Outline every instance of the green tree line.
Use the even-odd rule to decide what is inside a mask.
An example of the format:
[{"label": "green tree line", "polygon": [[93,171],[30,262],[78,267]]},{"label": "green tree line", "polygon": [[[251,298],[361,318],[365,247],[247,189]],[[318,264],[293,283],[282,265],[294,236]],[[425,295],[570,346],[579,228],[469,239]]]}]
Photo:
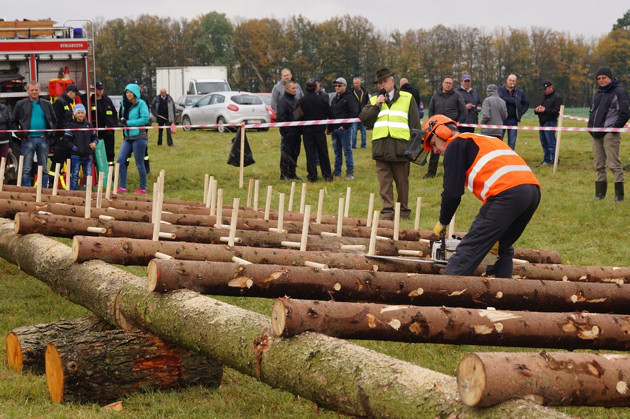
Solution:
[{"label": "green tree line", "polygon": [[509,74],[514,73],[533,104],[542,97],[540,86],[544,80],[551,80],[569,107],[589,106],[595,88],[594,74],[599,65],[609,65],[626,86],[630,86],[630,9],[614,26],[609,33],[597,40],[586,40],[582,35],[572,36],[547,28],[533,27],[529,30],[509,27],[490,31],[468,26],[448,27],[440,24],[431,28],[383,33],[364,17],[345,15],[317,23],[300,15],[281,20],[265,18],[230,21],[225,14],[211,12],[190,20],[144,15],[136,19],[101,20],[94,23],[97,77],[106,83],[109,93],[120,92],[132,78],[140,78],[151,96],[161,86],[155,86],[155,68],[163,66],[206,65],[224,65],[228,67],[229,81],[233,88],[257,92],[270,91],[279,78],[280,72],[285,66],[291,69],[296,80],[302,84],[310,77],[319,76],[328,89],[339,75],[349,80],[356,76],[362,77],[368,90],[373,90],[372,80],[377,69],[388,66],[398,77],[405,77],[420,90],[421,96],[427,102],[446,74],[451,74],[457,79],[464,74],[471,74],[475,88],[484,96],[487,84],[503,84]]}]

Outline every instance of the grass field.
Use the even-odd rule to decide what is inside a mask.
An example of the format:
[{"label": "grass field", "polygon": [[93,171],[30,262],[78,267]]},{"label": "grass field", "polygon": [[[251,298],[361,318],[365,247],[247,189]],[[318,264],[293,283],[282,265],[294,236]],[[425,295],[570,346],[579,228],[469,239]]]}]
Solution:
[{"label": "grass field", "polygon": [[[585,133],[563,133],[561,141],[561,164],[555,176],[550,167],[540,165],[542,154],[537,131],[519,131],[516,150],[529,163],[542,185],[542,203],[517,246],[558,250],[567,264],[627,266],[630,259],[629,232],[630,218],[629,203],[613,204],[612,183],[606,200],[593,202],[594,178],[590,136]],[[7,369],[5,347],[1,344],[0,355],[0,417],[286,417],[336,416],[335,412],[316,408],[312,402],[275,389],[227,368],[220,389],[193,388],[174,392],[153,392],[135,395],[123,400],[125,410],[121,413],[106,412],[94,404],[72,404],[54,405],[50,403],[44,378],[26,374],[18,376]],[[274,130],[248,133],[256,164],[245,169],[245,189],[238,190],[238,169],[226,164],[232,135],[208,131],[176,132],[174,147],[156,146],[157,131],[151,131],[149,145],[152,172],[148,181],[150,188],[161,168],[166,170],[165,199],[203,200],[204,173],[213,174],[224,191],[226,204],[237,196],[245,204],[248,178],[260,179],[261,191],[260,207],[264,208],[267,184],[274,186],[273,206],[277,208],[278,192],[289,193],[290,182],[279,180],[279,134]],[[88,314],[86,310],[62,299],[40,282],[21,273],[17,267],[0,260],[0,335],[5,336],[14,327],[78,317]],[[369,193],[378,191],[373,161],[369,150],[355,150],[355,181],[337,179],[331,183],[307,184],[307,203],[316,208],[319,189],[326,189],[324,213],[336,214],[339,197],[345,197],[347,187],[352,186],[351,216],[366,217]],[[445,345],[370,342],[357,342],[374,350],[453,376],[463,354],[478,350],[516,350],[520,349]],[[436,179],[422,180],[426,168],[412,165],[410,203],[414,209],[411,221],[404,221],[401,228],[413,228],[416,197],[422,196],[420,229],[431,229],[438,217],[442,178],[440,169]],[[466,231],[480,206],[479,201],[467,192],[456,215],[456,229]],[[630,412],[624,409],[562,408],[564,412],[578,416],[601,417],[630,417]],[[268,315],[273,300],[237,298],[220,298],[236,305]],[[622,140],[622,162],[627,166],[630,155],[625,133]],[[131,167],[128,188],[134,191],[138,186],[137,171]],[[298,174],[306,179],[305,160],[303,153],[299,161]],[[145,275],[145,268],[134,267],[128,269],[136,275]],[[523,120],[523,125],[536,125],[536,119]],[[565,121],[565,125],[584,126],[581,122]]]}]

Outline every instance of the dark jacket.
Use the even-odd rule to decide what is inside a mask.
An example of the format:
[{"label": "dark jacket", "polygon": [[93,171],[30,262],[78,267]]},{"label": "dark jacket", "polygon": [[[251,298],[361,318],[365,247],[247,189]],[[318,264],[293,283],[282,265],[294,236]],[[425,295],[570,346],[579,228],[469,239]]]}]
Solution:
[{"label": "dark jacket", "polygon": [[[344,93],[335,95],[332,100],[331,105],[332,114],[334,119],[356,118],[359,114],[359,106],[357,101],[347,88]],[[346,131],[352,127],[352,123],[346,123],[342,124],[332,124],[328,126],[328,130],[332,130],[339,129],[342,125]]]},{"label": "dark jacket", "polygon": [[[372,158],[376,160],[398,162],[410,161],[404,154],[409,144],[409,141],[390,137],[386,137],[372,141]],[[359,117],[364,125],[372,129],[378,117],[381,107],[370,103],[363,108]],[[418,106],[413,98],[410,102],[408,113],[408,121],[410,129],[422,129],[418,111]],[[396,102],[400,96],[400,89],[395,85],[392,103]]]},{"label": "dark jacket", "polygon": [[96,99],[95,95],[92,93],[90,102],[92,107],[91,112],[91,117],[92,121],[96,126],[97,128],[112,127],[118,126],[118,118],[116,109],[110,97],[106,95],[102,95],[101,99]]},{"label": "dark jacket", "polygon": [[353,86],[350,90],[352,95],[358,103],[359,107],[359,112],[369,101],[369,95],[366,90],[362,87],[361,88],[361,92],[359,95],[355,90]]},{"label": "dark jacket", "polygon": [[[78,156],[82,158],[86,158],[92,154],[92,151],[89,146],[90,143],[97,143],[98,139],[96,134],[96,130],[92,129],[93,130],[86,130],[74,131],[66,130],[64,136],[64,141],[71,155]],[[85,120],[80,123],[74,119],[68,124],[67,129],[88,128],[93,128],[92,124]]]},{"label": "dark jacket", "polygon": [[514,88],[511,93],[506,86],[499,86],[499,97],[505,101],[508,113],[508,119],[516,119],[518,123],[529,107],[529,102],[523,90],[518,88]]},{"label": "dark jacket", "polygon": [[474,106],[470,109],[467,109],[465,119],[460,122],[471,124],[478,124],[478,114],[481,110],[481,102],[478,94],[475,89],[470,88],[470,91],[467,91],[460,85],[455,88],[455,91],[463,98],[465,105],[470,103]]},{"label": "dark jacket", "polygon": [[441,86],[433,95],[430,101],[428,114],[430,118],[432,115],[442,114],[458,122],[464,122],[467,112],[463,98],[457,93],[454,89],[448,92],[443,92]]},{"label": "dark jacket", "polygon": [[[295,110],[298,106],[298,100],[296,96],[285,91],[284,95],[279,99],[277,106],[277,110],[278,110],[276,114],[278,122],[290,122],[295,120],[294,113]],[[280,133],[283,137],[288,136],[295,135],[299,135],[300,132],[299,127],[280,127]]]},{"label": "dark jacket", "polygon": [[[314,91],[307,91],[303,97],[298,102],[300,108],[302,109],[303,115],[300,119],[305,121],[312,120],[319,120],[332,119],[332,113],[328,101],[328,97],[321,95]],[[321,124],[301,127],[304,134],[313,133],[321,133],[325,131],[325,125]]]},{"label": "dark jacket", "polygon": [[551,94],[545,95],[540,105],[541,106],[545,107],[545,112],[540,112],[534,111],[538,116],[540,125],[542,125],[547,122],[553,121],[557,121],[559,116],[561,106],[563,101],[560,95],[555,92],[555,89]]},{"label": "dark jacket", "polygon": [[414,86],[409,83],[403,84],[400,88],[401,91],[405,91],[410,93],[418,105],[420,104],[420,97],[419,92]]},{"label": "dark jacket", "polygon": [[165,98],[166,102],[166,112],[160,112],[159,108],[160,104],[161,95],[156,96],[151,104],[151,111],[156,118],[159,125],[165,125],[167,122],[172,123],[175,119],[176,110],[175,103],[170,95],[167,94]]},{"label": "dark jacket", "polygon": [[[57,129],[65,129],[70,122],[74,120],[73,116],[73,112],[72,105],[73,101],[65,92],[53,103],[53,107],[57,120]],[[64,135],[63,131],[56,131],[57,137],[62,138]]]},{"label": "dark jacket", "polygon": [[[627,95],[622,85],[619,80],[615,78],[608,86],[598,88],[593,100],[589,116],[588,127],[617,128],[623,128],[629,118],[629,104]],[[592,132],[591,135],[596,138],[602,138],[607,133],[603,132]]]},{"label": "dark jacket", "polygon": [[[17,102],[13,109],[11,121],[11,128],[15,130],[23,129],[25,130],[29,130],[31,121],[32,111],[32,104],[30,98],[26,98]],[[42,108],[45,116],[47,129],[54,129],[57,124],[56,116],[53,108],[49,101],[45,99],[39,98],[37,101]],[[50,142],[56,134],[51,131],[46,131],[45,136]],[[16,133],[19,138],[24,139],[28,138],[28,132]]]},{"label": "dark jacket", "polygon": [[[0,130],[10,130],[10,124],[11,118],[8,109],[4,104],[0,104]],[[0,134],[0,144],[5,144],[10,142],[11,136],[11,132],[4,132]]]}]

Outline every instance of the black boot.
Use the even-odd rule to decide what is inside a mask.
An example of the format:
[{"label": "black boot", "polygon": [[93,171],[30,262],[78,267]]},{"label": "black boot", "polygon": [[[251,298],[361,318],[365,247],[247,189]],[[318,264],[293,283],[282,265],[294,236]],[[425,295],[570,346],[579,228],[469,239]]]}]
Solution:
[{"label": "black boot", "polygon": [[623,202],[624,200],[624,183],[622,182],[616,182],[614,183],[615,189],[615,198],[614,202],[616,203]]},{"label": "black boot", "polygon": [[605,198],[607,189],[607,182],[605,181],[596,181],[595,184],[595,191],[596,189],[595,195],[593,199],[596,200],[600,200],[604,198]]}]

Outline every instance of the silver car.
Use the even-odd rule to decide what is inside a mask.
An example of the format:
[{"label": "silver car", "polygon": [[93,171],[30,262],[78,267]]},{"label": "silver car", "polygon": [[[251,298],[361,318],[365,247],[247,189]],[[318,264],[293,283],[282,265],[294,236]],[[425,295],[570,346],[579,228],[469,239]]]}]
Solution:
[{"label": "silver car", "polygon": [[[193,106],[185,108],[182,113],[182,119],[183,129],[187,131],[191,129],[188,125],[221,124],[231,124],[270,123],[269,114],[261,98],[249,92],[237,91],[224,91],[211,93],[200,98]],[[224,132],[228,131],[228,127],[223,126],[219,126],[216,131]]]},{"label": "silver car", "polygon": [[182,95],[178,100],[175,105],[176,110],[175,121],[176,124],[182,124],[182,113],[185,108],[193,105],[204,95]]}]

